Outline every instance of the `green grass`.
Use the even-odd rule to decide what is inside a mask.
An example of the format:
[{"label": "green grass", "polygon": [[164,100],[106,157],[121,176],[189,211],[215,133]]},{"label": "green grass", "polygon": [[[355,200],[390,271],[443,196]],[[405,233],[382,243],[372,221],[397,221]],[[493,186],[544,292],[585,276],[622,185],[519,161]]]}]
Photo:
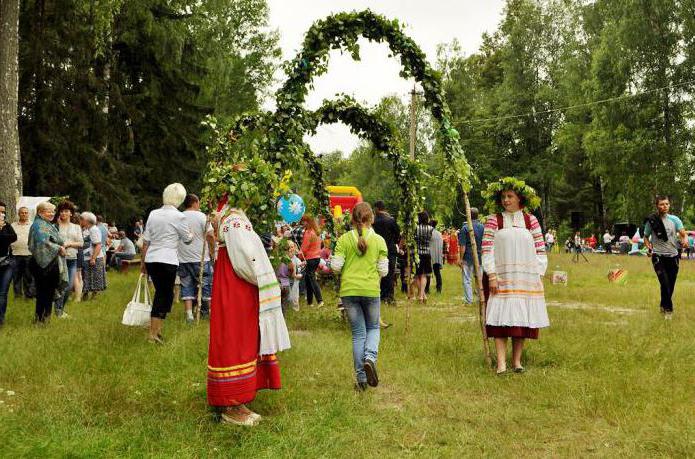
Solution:
[{"label": "green grass", "polygon": [[[665,322],[658,313],[658,284],[646,258],[590,256],[591,264],[572,264],[568,255],[554,255],[549,266],[569,270],[569,286],[546,286],[552,327],[542,332],[540,341],[529,343],[525,356],[526,374],[500,378],[484,366],[476,310],[462,306],[459,268],[446,267],[444,295],[433,295],[426,306],[410,305],[410,328],[405,331],[406,303],[382,309],[384,317],[395,326],[383,332],[380,353],[380,387],[363,394],[354,393],[350,333],[331,308],[301,310],[288,316],[294,348],[280,355],[284,390],[261,393],[251,407],[265,416],[261,425],[250,430],[215,423],[206,403],[205,393],[207,326],[186,327],[179,303],[165,325],[166,347],[147,344],[144,331],[119,325],[122,311],[132,293],[137,274],[110,274],[108,291],[95,301],[67,305],[71,320],[54,320],[45,328],[31,326],[33,303],[11,300],[6,324],[0,335],[0,457],[401,457],[524,456],[681,457],[695,454],[695,375],[693,348],[695,262],[682,262],[673,322]],[[629,272],[628,286],[610,285],[605,277],[610,264],[619,261]]]}]

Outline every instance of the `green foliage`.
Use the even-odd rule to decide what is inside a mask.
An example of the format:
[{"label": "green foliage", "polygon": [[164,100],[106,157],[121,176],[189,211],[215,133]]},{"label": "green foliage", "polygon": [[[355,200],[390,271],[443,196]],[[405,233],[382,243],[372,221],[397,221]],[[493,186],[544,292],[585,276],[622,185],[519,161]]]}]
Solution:
[{"label": "green foliage", "polygon": [[[308,132],[315,133],[318,124],[333,123],[339,121],[349,126],[353,133],[369,141],[376,151],[380,159],[390,161],[393,176],[400,189],[400,198],[403,211],[399,214],[400,222],[408,240],[413,240],[416,221],[416,210],[421,207],[422,188],[421,183],[422,172],[420,162],[412,160],[407,156],[396,142],[394,128],[379,116],[378,112],[366,110],[350,97],[344,96],[335,101],[326,101],[318,110],[306,118],[312,123],[308,127]],[[307,159],[313,167],[309,171],[315,185],[314,195],[322,204],[323,213],[330,219],[326,186],[322,176],[322,164],[316,160],[314,154],[307,148]]]},{"label": "green foliage", "polygon": [[288,77],[285,83],[276,95],[278,109],[276,113],[279,128],[283,131],[278,139],[276,158],[280,159],[280,152],[286,149],[292,150],[292,145],[303,133],[299,125],[302,118],[301,107],[314,78],[324,73],[327,69],[329,51],[335,49],[344,50],[350,53],[355,59],[359,59],[359,48],[357,41],[360,36],[375,42],[387,42],[394,56],[399,56],[402,68],[401,77],[412,77],[423,86],[425,97],[425,103],[439,125],[438,137],[443,152],[447,159],[457,164],[458,166],[445,171],[445,182],[448,178],[454,189],[459,186],[469,190],[469,175],[466,162],[458,142],[459,134],[449,121],[449,111],[444,98],[441,86],[441,75],[430,67],[423,52],[411,38],[404,34],[398,21],[385,18],[366,9],[362,12],[340,13],[316,22],[306,34],[302,49],[296,58],[287,65]]},{"label": "green foliage", "polygon": [[206,122],[214,140],[207,149],[210,160],[203,179],[202,202],[206,210],[213,210],[221,199],[226,198],[230,206],[240,208],[253,217],[255,227],[261,232],[267,232],[271,230],[276,219],[276,210],[275,201],[282,194],[289,193],[289,182],[292,175],[288,170],[278,175],[275,166],[264,159],[257,148],[249,148],[242,143],[237,143],[238,138],[236,133],[245,133],[258,128],[261,116],[240,118],[232,129],[218,127],[217,120],[211,117]]},{"label": "green foliage", "polygon": [[[688,214],[693,186],[693,142],[688,120],[693,111],[692,80],[695,74],[693,36],[692,2],[617,0],[586,2],[582,0],[551,0],[547,1],[509,0],[497,31],[485,36],[478,52],[463,58],[455,49],[442,49],[439,61],[445,73],[445,88],[454,124],[461,134],[461,143],[476,174],[473,186],[480,187],[503,176],[517,176],[533,186],[542,199],[542,210],[551,226],[570,221],[571,212],[582,212],[595,231],[625,220],[639,224],[652,209],[652,195],[661,192],[673,196],[675,212]],[[472,205],[482,205],[481,199],[474,195]],[[557,111],[548,111],[560,107],[573,107]]]},{"label": "green foliage", "polygon": [[401,188],[402,211],[399,216],[409,245],[414,245],[415,214],[422,205],[421,164],[416,160],[410,160],[394,139],[394,130],[374,113],[362,108],[352,99],[344,97],[326,103],[314,113],[305,112],[303,105],[307,92],[315,77],[326,71],[330,49],[344,49],[356,59],[360,59],[357,41],[360,36],[376,42],[387,41],[394,55],[399,55],[402,66],[401,76],[414,77],[423,87],[425,94],[425,104],[438,124],[438,138],[441,150],[452,166],[442,172],[442,183],[448,183],[447,194],[456,200],[460,187],[468,191],[470,170],[458,142],[460,136],[449,120],[449,114],[441,89],[441,76],[429,66],[422,51],[402,30],[398,22],[388,20],[367,10],[362,12],[340,13],[316,22],[307,32],[302,49],[297,58],[286,66],[288,78],[276,96],[277,111],[270,117],[266,117],[267,136],[263,147],[265,158],[276,165],[276,171],[298,169],[303,160],[313,184],[313,192],[317,208],[326,218],[331,234],[333,224],[328,207],[328,197],[321,164],[303,141],[304,133],[315,132],[317,125],[340,121],[346,124],[358,135],[369,140],[382,158],[391,160],[396,181]]},{"label": "green foliage", "polygon": [[162,0],[22,0],[20,20],[20,134],[25,190],[28,195],[69,194],[82,209],[96,210],[121,223],[161,203],[161,191],[168,183],[181,182],[191,191],[200,190],[200,174],[207,160],[204,154],[207,133],[200,125],[209,113],[223,120],[259,108],[258,100],[267,90],[279,53],[276,33],[266,32],[268,10],[265,0],[214,0],[203,2],[185,0],[172,3]]}]

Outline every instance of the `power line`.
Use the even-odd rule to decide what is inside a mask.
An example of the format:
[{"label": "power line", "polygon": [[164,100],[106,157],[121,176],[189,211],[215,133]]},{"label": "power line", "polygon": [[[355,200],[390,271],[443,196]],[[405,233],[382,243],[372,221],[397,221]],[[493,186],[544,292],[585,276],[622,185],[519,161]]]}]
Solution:
[{"label": "power line", "polygon": [[690,80],[684,82],[648,90],[633,94],[629,94],[580,104],[540,111],[523,114],[468,120],[463,120],[459,122],[462,124],[469,124],[520,118],[564,111],[567,110],[592,106],[641,96],[647,94],[689,85],[695,83],[695,80]]}]

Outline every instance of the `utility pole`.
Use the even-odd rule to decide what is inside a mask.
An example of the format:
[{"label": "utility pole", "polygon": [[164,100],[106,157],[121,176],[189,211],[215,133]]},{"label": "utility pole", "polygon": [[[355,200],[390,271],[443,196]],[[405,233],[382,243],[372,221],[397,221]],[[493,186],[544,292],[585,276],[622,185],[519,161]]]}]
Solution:
[{"label": "utility pole", "polygon": [[410,117],[410,148],[409,152],[411,161],[415,159],[416,140],[417,122],[417,102],[418,94],[415,83],[411,92]]}]

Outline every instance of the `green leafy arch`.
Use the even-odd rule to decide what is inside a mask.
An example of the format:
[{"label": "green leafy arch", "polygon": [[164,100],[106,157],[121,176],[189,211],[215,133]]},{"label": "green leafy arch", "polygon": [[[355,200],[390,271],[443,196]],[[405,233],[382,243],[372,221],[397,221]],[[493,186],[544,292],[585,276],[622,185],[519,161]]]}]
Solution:
[{"label": "green leafy arch", "polygon": [[[318,110],[304,115],[306,132],[314,134],[319,125],[341,122],[348,126],[352,133],[363,139],[371,142],[381,157],[391,162],[396,182],[399,184],[403,210],[399,216],[402,226],[406,233],[406,238],[409,242],[414,233],[415,211],[421,206],[422,167],[419,161],[411,159],[403,153],[396,136],[394,127],[372,110],[366,109],[349,96],[344,96],[332,101],[325,101]],[[309,146],[304,144],[304,160],[312,176],[313,193],[327,222],[332,221],[329,206],[329,197],[323,177],[323,168],[320,162]]]},{"label": "green leafy arch", "polygon": [[[467,192],[470,188],[470,170],[459,143],[459,135],[450,122],[450,113],[442,91],[441,75],[429,65],[424,53],[414,41],[404,33],[398,21],[388,19],[369,10],[358,12],[340,13],[315,22],[306,34],[301,52],[287,66],[288,78],[276,95],[275,129],[271,155],[283,164],[298,160],[297,143],[303,134],[304,112],[302,107],[315,77],[327,72],[330,50],[341,50],[349,52],[356,61],[360,59],[358,39],[362,37],[374,42],[387,42],[393,55],[399,57],[402,68],[400,75],[405,78],[413,77],[424,89],[425,104],[438,124],[437,137],[443,154],[452,167],[444,171],[443,181],[461,186]],[[451,190],[455,196],[457,190]]]},{"label": "green leafy arch", "polygon": [[[399,56],[402,67],[400,76],[414,78],[424,88],[425,104],[438,124],[437,141],[449,166],[442,172],[441,181],[448,185],[444,199],[451,202],[456,199],[460,187],[467,192],[470,188],[470,170],[459,143],[459,133],[451,126],[449,110],[444,100],[440,74],[429,66],[424,53],[411,38],[406,35],[398,22],[366,10],[361,12],[339,13],[317,22],[307,31],[301,52],[286,67],[288,78],[276,95],[276,112],[241,118],[222,143],[238,138],[250,130],[263,131],[262,135],[256,137],[251,144],[268,164],[275,168],[277,177],[285,177],[285,171],[294,169],[303,161],[309,165],[309,170],[314,186],[314,194],[322,205],[322,213],[328,213],[327,198],[322,168],[302,138],[306,132],[315,132],[318,125],[340,121],[344,122],[359,136],[370,140],[381,153],[392,161],[394,173],[402,187],[405,208],[412,214],[420,208],[421,170],[418,162],[402,156],[394,140],[393,129],[376,116],[353,100],[345,97],[332,102],[326,102],[318,111],[310,112],[303,108],[306,97],[315,77],[327,71],[329,52],[333,50],[349,51],[354,59],[359,59],[359,36],[375,42],[387,42],[394,56]],[[230,182],[220,175],[229,171],[218,161],[214,170],[209,169],[206,180],[216,192],[222,191],[221,183]],[[410,228],[414,227],[414,214],[402,218],[409,243],[413,243]],[[270,190],[274,184],[267,179]]]}]

